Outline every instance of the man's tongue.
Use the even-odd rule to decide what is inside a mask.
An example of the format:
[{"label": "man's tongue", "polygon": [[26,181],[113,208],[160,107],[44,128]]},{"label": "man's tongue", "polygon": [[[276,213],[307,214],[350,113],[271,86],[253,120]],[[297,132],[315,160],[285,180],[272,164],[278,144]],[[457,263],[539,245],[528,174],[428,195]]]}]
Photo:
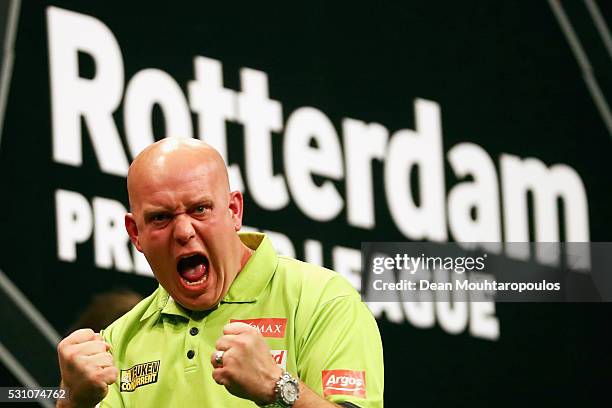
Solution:
[{"label": "man's tongue", "polygon": [[186,280],[190,282],[196,282],[202,279],[206,273],[208,264],[206,258],[202,256],[197,255],[191,257],[182,259],[179,263],[178,268],[179,274]]}]

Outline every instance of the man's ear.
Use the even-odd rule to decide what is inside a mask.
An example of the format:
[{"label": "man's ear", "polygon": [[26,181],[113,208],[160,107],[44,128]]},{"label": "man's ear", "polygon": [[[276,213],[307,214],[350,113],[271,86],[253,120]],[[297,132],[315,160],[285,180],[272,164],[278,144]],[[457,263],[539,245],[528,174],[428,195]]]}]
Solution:
[{"label": "man's ear", "polygon": [[239,231],[242,227],[243,207],[243,197],[241,191],[234,191],[230,193],[229,208],[229,212],[234,224],[235,231]]},{"label": "man's ear", "polygon": [[139,252],[143,252],[138,237],[138,228],[136,222],[132,213],[127,213],[124,218],[125,226],[127,232],[132,242],[136,248]]}]

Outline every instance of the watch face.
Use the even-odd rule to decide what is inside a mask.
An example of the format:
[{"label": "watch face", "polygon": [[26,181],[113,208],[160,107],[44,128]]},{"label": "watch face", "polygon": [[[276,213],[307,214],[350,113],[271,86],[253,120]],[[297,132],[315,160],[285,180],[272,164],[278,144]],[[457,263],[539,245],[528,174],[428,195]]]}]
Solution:
[{"label": "watch face", "polygon": [[297,398],[299,390],[298,385],[293,382],[287,382],[282,389],[281,394],[286,403],[290,403],[291,404],[295,402]]}]

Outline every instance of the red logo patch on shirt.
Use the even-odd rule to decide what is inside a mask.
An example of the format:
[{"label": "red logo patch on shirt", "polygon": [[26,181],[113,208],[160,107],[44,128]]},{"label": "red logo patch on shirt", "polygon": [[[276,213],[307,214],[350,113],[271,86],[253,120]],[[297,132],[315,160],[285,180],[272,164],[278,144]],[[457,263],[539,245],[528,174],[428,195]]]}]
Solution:
[{"label": "red logo patch on shirt", "polygon": [[356,396],[362,398],[366,398],[366,383],[365,381],[366,371],[345,370],[324,370],[322,373],[322,381],[324,397],[331,395],[339,394]]},{"label": "red logo patch on shirt", "polygon": [[285,370],[286,370],[287,355],[287,350],[270,350],[271,354],[273,357],[277,365],[278,365]]},{"label": "red logo patch on shirt", "polygon": [[263,337],[284,338],[287,320],[286,318],[260,318],[258,319],[231,319],[229,323],[238,322],[242,322],[248,324],[253,327],[257,328]]}]

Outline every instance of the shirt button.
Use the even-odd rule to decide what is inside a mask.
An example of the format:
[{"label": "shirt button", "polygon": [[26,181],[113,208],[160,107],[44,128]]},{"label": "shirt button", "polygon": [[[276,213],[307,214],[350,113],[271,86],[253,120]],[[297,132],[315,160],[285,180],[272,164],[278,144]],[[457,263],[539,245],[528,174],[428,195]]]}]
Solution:
[{"label": "shirt button", "polygon": [[192,336],[196,336],[199,332],[199,329],[196,327],[192,327],[189,332]]},{"label": "shirt button", "polygon": [[187,353],[187,357],[188,359],[192,359],[194,357],[195,353],[193,350],[189,350]]}]

